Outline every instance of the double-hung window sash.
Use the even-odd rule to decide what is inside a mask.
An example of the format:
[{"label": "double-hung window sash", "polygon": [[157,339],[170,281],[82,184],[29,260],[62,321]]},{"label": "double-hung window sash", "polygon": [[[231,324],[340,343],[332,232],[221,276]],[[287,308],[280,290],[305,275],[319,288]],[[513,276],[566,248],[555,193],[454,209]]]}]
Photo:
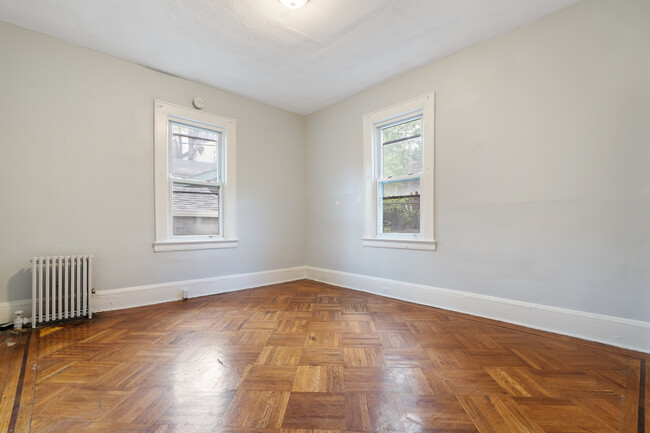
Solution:
[{"label": "double-hung window sash", "polygon": [[377,125],[375,131],[376,154],[378,159],[376,179],[377,213],[377,235],[420,235],[422,225],[420,207],[421,201],[422,165],[422,114],[418,113],[383,124]]},{"label": "double-hung window sash", "polygon": [[222,207],[222,148],[223,132],[214,128],[207,128],[185,122],[170,120],[169,125],[170,164],[169,168],[171,237],[206,236],[221,236],[223,229],[220,215]]}]

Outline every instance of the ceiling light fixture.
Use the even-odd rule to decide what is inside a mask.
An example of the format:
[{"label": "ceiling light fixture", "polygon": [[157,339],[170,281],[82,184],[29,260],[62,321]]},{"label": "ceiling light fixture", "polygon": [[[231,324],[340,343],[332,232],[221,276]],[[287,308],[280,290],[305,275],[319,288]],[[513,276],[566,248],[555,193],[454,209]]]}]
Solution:
[{"label": "ceiling light fixture", "polygon": [[303,6],[307,3],[308,0],[280,0],[281,3],[288,8],[293,9],[297,9]]}]

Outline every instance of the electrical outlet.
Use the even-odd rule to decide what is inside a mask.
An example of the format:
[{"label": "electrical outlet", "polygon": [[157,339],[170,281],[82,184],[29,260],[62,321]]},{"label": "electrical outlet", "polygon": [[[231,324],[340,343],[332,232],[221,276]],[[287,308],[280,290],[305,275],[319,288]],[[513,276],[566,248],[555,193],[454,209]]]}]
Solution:
[{"label": "electrical outlet", "polygon": [[382,287],[381,289],[381,293],[385,295],[390,295],[391,292],[389,288],[385,287]]}]

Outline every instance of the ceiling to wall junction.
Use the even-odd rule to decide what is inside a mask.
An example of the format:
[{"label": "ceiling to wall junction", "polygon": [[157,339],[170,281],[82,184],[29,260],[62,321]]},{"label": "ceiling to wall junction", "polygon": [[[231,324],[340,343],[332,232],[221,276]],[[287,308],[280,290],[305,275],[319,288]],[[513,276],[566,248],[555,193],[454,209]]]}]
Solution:
[{"label": "ceiling to wall junction", "polygon": [[28,1],[0,0],[0,19],[5,21],[149,67],[203,83],[301,114],[308,114],[426,63],[455,52],[574,4],[579,0],[311,0],[299,10],[288,10],[277,0],[115,0],[100,2],[81,0],[32,0]]}]

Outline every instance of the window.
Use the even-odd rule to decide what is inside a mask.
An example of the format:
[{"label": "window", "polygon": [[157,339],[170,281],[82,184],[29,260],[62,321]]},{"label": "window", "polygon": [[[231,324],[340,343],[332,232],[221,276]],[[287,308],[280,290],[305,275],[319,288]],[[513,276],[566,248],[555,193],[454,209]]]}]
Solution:
[{"label": "window", "polygon": [[235,120],[159,101],[155,101],[155,236],[154,251],[165,251],[237,247],[236,232]]},{"label": "window", "polygon": [[365,210],[363,246],[398,248],[436,250],[434,227],[434,95],[431,93],[410,101],[365,115],[363,119],[364,129],[364,184]]}]

